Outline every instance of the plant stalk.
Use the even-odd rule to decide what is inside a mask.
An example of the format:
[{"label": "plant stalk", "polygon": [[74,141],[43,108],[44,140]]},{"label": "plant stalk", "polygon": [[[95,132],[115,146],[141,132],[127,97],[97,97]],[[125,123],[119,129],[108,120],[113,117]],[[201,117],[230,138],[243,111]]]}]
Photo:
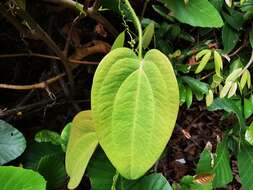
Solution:
[{"label": "plant stalk", "polygon": [[142,29],[141,24],[137,16],[130,3],[129,0],[124,0],[127,6],[128,7],[131,14],[134,20],[134,24],[138,32],[139,41],[138,48],[138,56],[141,61],[142,59]]}]

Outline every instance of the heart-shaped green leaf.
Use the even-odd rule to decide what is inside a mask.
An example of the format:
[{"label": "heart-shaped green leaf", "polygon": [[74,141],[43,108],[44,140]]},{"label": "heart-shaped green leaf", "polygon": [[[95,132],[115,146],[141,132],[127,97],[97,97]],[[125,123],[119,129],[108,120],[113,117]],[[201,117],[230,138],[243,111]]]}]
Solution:
[{"label": "heart-shaped green leaf", "polygon": [[120,174],[129,179],[136,179],[143,175],[155,162],[159,157],[164,149],[170,137],[174,127],[177,115],[179,103],[179,96],[178,87],[174,72],[170,62],[166,56],[157,50],[152,50],[148,51],[143,60],[139,60],[132,50],[125,48],[118,48],[109,53],[101,62],[95,74],[92,90],[92,112],[95,123],[95,126],[99,142],[112,163],[120,173]]},{"label": "heart-shaped green leaf", "polygon": [[89,161],[98,144],[98,143],[90,111],[83,111],[76,115],[73,121],[70,131],[69,141],[68,142],[66,154],[66,169],[67,173],[70,177],[70,180],[68,184],[68,188],[72,189],[76,188],[79,184],[83,176]]},{"label": "heart-shaped green leaf", "polygon": [[30,170],[17,167],[7,166],[0,166],[0,184],[1,190],[45,190],[46,188],[46,182],[42,176],[36,172]]}]

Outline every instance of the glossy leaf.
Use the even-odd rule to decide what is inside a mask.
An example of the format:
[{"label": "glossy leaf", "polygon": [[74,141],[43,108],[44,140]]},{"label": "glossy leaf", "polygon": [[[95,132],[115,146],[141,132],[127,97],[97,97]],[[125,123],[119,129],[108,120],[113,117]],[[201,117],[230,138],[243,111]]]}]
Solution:
[{"label": "glossy leaf", "polygon": [[230,99],[224,98],[222,99],[218,98],[214,100],[214,101],[208,108],[209,111],[214,111],[223,109],[224,110],[230,113],[232,112],[232,113],[236,114],[237,118],[239,122],[240,126],[244,128],[245,126],[245,122],[242,113],[240,109],[235,103],[234,101]]},{"label": "glossy leaf", "polygon": [[42,176],[36,172],[32,171],[33,170],[24,169],[19,167],[5,166],[0,166],[0,184],[1,190],[29,190],[46,190],[46,182]]},{"label": "glossy leaf", "polygon": [[191,77],[187,76],[183,76],[182,79],[183,81],[189,85],[194,93],[201,94],[205,94],[209,91],[208,90],[209,85],[206,83],[200,81]]},{"label": "glossy leaf", "polygon": [[222,31],[222,40],[224,48],[224,53],[228,53],[233,50],[233,49],[237,43],[239,39],[239,36],[237,31],[236,31],[227,24],[225,24]]},{"label": "glossy leaf", "polygon": [[243,189],[246,190],[251,190],[252,188],[253,174],[252,172],[253,168],[253,164],[250,163],[253,163],[253,147],[245,144],[242,144],[240,148],[240,151],[237,158],[238,162],[238,164],[239,174]]},{"label": "glossy leaf", "polygon": [[26,147],[26,141],[23,135],[16,129],[6,122],[2,120],[0,120],[0,165],[2,165],[12,160],[13,160],[19,156],[23,153]]},{"label": "glossy leaf", "polygon": [[196,170],[196,174],[211,173],[212,171],[212,164],[211,166],[212,161],[212,157],[211,153],[212,154],[210,150],[206,149],[204,149],[200,156],[199,162],[198,162]]},{"label": "glossy leaf", "polygon": [[233,177],[231,168],[230,163],[229,151],[228,150],[227,143],[226,139],[225,139],[217,145],[215,163],[214,161],[214,166],[213,170],[215,175],[213,182],[213,187],[223,187],[225,186],[232,181]]},{"label": "glossy leaf", "polygon": [[73,120],[72,125],[70,132],[69,141],[67,146],[66,157],[66,171],[70,178],[70,180],[68,184],[68,188],[72,189],[76,188],[79,184],[83,176],[86,169],[88,163],[98,144],[97,136],[96,135],[93,122],[90,111],[85,111],[78,113]]},{"label": "glossy leaf", "polygon": [[122,48],[124,46],[125,38],[125,31],[121,32],[115,40],[111,48],[111,51],[117,48]]},{"label": "glossy leaf", "polygon": [[130,49],[124,48],[119,48],[109,53],[100,63],[94,77],[92,91],[92,110],[99,142],[109,159],[119,172],[123,176],[130,179],[136,179],[143,175],[155,162],[159,157],[164,149],[170,137],[174,127],[177,115],[179,103],[179,95],[177,83],[171,63],[164,54],[157,50],[151,50],[147,52],[143,60],[140,61]]},{"label": "glossy leaf", "polygon": [[183,0],[162,0],[165,4],[172,12],[171,14],[177,19],[181,22],[189,24],[193,26],[208,27],[221,27],[223,24],[222,18],[220,16],[218,12],[208,0],[190,0],[188,4],[186,6]]}]

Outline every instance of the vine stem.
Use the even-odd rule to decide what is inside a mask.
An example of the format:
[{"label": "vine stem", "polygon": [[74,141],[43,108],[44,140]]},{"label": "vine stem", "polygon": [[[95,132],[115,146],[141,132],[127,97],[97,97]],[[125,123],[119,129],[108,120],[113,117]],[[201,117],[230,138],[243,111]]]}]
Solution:
[{"label": "vine stem", "polygon": [[113,183],[111,187],[111,190],[116,190],[117,180],[118,182],[119,173],[117,170],[116,173],[114,177],[113,178]]},{"label": "vine stem", "polygon": [[137,16],[130,3],[129,0],[125,0],[125,2],[127,6],[128,7],[131,14],[134,20],[134,22],[135,26],[138,31],[139,42],[138,47],[138,56],[141,61],[142,59],[142,31],[141,24]]},{"label": "vine stem", "polygon": [[250,60],[249,61],[242,71],[241,74],[243,74],[243,72],[247,70],[251,65],[253,62],[253,51],[252,49]]}]

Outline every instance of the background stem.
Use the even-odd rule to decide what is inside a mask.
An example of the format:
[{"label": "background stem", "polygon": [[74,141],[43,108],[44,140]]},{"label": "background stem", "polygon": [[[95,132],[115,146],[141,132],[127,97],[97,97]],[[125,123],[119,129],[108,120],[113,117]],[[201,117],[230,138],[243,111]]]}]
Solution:
[{"label": "background stem", "polygon": [[136,14],[128,0],[125,0],[125,2],[127,6],[128,7],[131,14],[134,20],[133,21],[137,30],[138,30],[139,43],[138,46],[138,56],[141,61],[142,57],[142,31],[141,24]]}]

